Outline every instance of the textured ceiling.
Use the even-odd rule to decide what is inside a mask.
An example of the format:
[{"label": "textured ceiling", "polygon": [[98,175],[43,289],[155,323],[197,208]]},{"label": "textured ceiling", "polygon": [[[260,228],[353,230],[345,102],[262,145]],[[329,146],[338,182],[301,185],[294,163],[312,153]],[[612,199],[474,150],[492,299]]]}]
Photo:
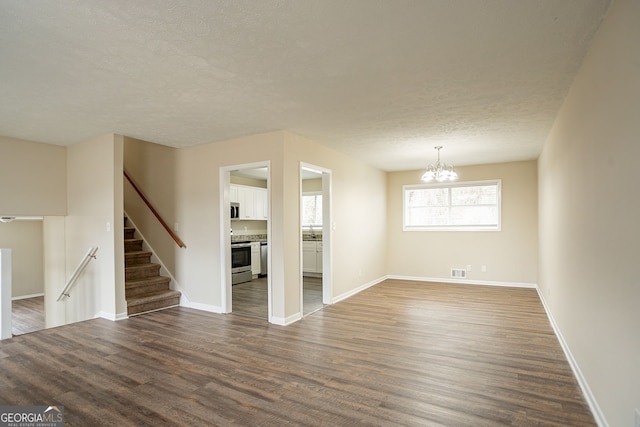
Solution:
[{"label": "textured ceiling", "polygon": [[113,132],[178,148],[285,128],[386,170],[418,169],[435,159],[434,145],[444,145],[442,160],[459,165],[531,159],[536,158],[609,4],[610,0],[244,0],[160,0],[149,2],[122,0],[0,0],[0,135],[62,145],[73,144]]}]

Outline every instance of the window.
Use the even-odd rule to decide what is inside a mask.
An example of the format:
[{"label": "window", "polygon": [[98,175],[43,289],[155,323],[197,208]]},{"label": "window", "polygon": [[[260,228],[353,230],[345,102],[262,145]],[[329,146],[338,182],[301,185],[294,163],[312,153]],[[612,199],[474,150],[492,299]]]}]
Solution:
[{"label": "window", "polygon": [[323,210],[322,209],[322,193],[306,193],[302,195],[302,226],[306,228],[313,227],[322,227]]},{"label": "window", "polygon": [[487,181],[465,182],[450,184],[409,185],[403,187],[404,199],[404,206],[403,231],[441,230],[461,231],[480,230],[501,230],[501,181],[497,180]]}]

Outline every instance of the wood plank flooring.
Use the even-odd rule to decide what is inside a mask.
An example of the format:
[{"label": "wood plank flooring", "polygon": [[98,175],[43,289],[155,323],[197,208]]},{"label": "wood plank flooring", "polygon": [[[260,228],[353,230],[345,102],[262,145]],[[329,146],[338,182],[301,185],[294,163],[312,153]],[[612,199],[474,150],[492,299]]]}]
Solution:
[{"label": "wood plank flooring", "polygon": [[[238,284],[232,286],[232,309],[233,313],[246,315],[259,318],[264,320],[268,320],[268,286],[266,278],[259,278],[251,281]],[[309,314],[323,307],[322,298],[322,278],[303,277],[303,315]]]},{"label": "wood plank flooring", "polygon": [[27,298],[12,301],[12,335],[19,335],[41,330],[45,328],[44,308],[44,296]]},{"label": "wood plank flooring", "polygon": [[484,426],[503,425],[526,426],[591,426],[596,425],[544,312],[535,290],[466,285],[436,284],[388,280],[335,305],[328,306],[285,328],[246,316],[216,314],[178,307],[117,322],[97,319],[24,335],[0,342],[0,401],[4,405],[64,405],[67,425],[165,426],[174,425],[266,426]]}]

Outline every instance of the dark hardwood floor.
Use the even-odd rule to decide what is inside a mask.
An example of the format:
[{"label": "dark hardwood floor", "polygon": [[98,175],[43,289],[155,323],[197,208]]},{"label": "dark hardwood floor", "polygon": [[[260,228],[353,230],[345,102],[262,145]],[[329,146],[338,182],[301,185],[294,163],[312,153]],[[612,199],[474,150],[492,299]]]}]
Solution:
[{"label": "dark hardwood floor", "polygon": [[[260,278],[232,286],[232,309],[233,313],[246,315],[259,318],[264,320],[268,320],[268,291],[267,278]],[[322,298],[322,278],[303,277],[303,315],[309,314],[323,307]]]},{"label": "dark hardwood floor", "polygon": [[12,301],[12,335],[19,335],[41,330],[45,328],[44,306],[44,296],[39,297],[27,298]]},{"label": "dark hardwood floor", "polygon": [[68,426],[162,426],[166,425],[275,426],[484,426],[503,425],[526,426],[591,426],[596,425],[542,308],[535,290],[466,285],[436,284],[387,280],[337,304],[328,306],[284,328],[248,316],[215,314],[177,307],[117,322],[97,319],[24,335],[0,342],[0,401],[4,405],[63,405]]},{"label": "dark hardwood floor", "polygon": [[322,281],[322,277],[303,277],[303,315],[308,315],[322,308],[323,308]]}]

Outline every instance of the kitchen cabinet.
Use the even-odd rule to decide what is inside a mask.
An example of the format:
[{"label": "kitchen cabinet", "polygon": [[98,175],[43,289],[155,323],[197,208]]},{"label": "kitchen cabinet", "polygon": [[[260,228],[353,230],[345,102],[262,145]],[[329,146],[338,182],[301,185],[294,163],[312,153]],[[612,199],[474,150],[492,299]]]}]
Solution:
[{"label": "kitchen cabinet", "polygon": [[253,276],[258,276],[261,272],[261,246],[260,242],[251,242],[251,271]]},{"label": "kitchen cabinet", "polygon": [[267,220],[269,211],[268,210],[268,193],[266,189],[259,188],[255,188],[255,211],[256,219],[261,220]]},{"label": "kitchen cabinet", "polygon": [[323,253],[323,243],[315,241],[303,241],[303,273],[322,273]]},{"label": "kitchen cabinet", "polygon": [[238,201],[240,208],[239,220],[268,220],[268,194],[266,189],[262,188],[231,184],[230,187],[230,201]]}]

